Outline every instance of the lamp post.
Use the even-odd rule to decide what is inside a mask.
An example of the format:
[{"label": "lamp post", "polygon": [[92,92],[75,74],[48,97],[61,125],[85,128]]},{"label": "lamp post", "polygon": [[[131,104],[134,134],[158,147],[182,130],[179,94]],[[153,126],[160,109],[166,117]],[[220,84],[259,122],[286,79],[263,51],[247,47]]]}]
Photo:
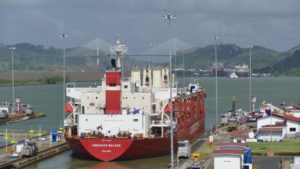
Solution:
[{"label": "lamp post", "polygon": [[251,52],[252,46],[249,46],[249,112],[253,111],[252,110],[251,106],[252,108],[251,102],[252,104],[252,50]]},{"label": "lamp post", "polygon": [[172,86],[171,82],[173,82],[172,77],[172,55],[171,44],[172,46],[171,37],[171,20],[176,18],[175,17],[175,16],[170,13],[166,13],[163,17],[163,18],[168,20],[169,36],[169,83],[170,97],[169,101],[170,113],[170,139],[171,157],[171,169],[174,169],[174,148],[173,127],[173,115],[172,98],[172,90],[173,86]]},{"label": "lamp post", "polygon": [[219,37],[218,36],[214,36],[213,38],[214,42],[214,47],[215,63],[215,89],[216,93],[215,95],[216,99],[215,97],[216,101],[215,106],[216,110],[215,114],[216,126],[216,132],[218,128],[218,77],[217,79],[218,75],[218,66],[217,51],[217,40],[219,40]]},{"label": "lamp post", "polygon": [[[63,40],[63,122],[64,122],[65,114],[64,108],[65,104],[65,96],[66,98],[65,94],[66,96],[65,87],[66,77],[65,73],[66,74],[65,70],[66,68],[65,69],[66,65],[65,56],[66,58],[65,53],[66,48],[65,46],[65,42],[64,42],[68,37],[69,36],[65,33],[64,33],[60,36]],[[63,124],[62,126],[64,126],[64,123]]]},{"label": "lamp post", "polygon": [[12,70],[12,107],[14,110],[14,105],[15,99],[14,101],[15,97],[14,84],[14,50],[15,50],[17,49],[13,46],[9,47],[9,50],[11,50],[12,66],[11,64]]}]

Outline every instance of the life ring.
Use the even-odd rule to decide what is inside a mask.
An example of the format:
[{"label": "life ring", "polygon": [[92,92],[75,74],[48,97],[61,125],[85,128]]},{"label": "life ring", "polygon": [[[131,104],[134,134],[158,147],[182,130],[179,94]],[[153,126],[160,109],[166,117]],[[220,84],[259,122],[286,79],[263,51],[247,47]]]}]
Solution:
[{"label": "life ring", "polygon": [[71,101],[67,102],[67,104],[65,106],[64,112],[65,111],[66,112],[70,112],[70,113],[75,111],[75,107],[73,102]]},{"label": "life ring", "polygon": [[164,112],[167,113],[171,112],[170,111],[170,107],[168,103],[164,108]]}]

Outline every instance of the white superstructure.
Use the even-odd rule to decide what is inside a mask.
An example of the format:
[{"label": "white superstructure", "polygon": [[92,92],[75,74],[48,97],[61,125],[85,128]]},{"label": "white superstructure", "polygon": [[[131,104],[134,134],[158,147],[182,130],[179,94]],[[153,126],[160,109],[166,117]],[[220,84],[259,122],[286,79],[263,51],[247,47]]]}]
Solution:
[{"label": "white superstructure", "polygon": [[[65,126],[78,125],[78,136],[89,133],[96,133],[100,132],[108,136],[118,135],[119,132],[125,131],[130,133],[133,135],[143,135],[144,137],[148,137],[152,126],[158,127],[161,126],[169,127],[169,120],[167,114],[162,113],[164,108],[168,103],[169,93],[169,88],[163,87],[168,85],[168,78],[161,78],[161,72],[168,73],[169,69],[165,67],[160,69],[155,68],[154,74],[149,73],[153,71],[148,68],[144,70],[140,71],[136,68],[132,70],[131,77],[127,80],[122,81],[121,90],[121,115],[117,115],[105,114],[106,101],[105,96],[105,91],[108,86],[86,87],[77,88],[73,86],[67,85],[66,96],[70,98],[73,102],[68,104],[74,108],[74,110],[69,116],[68,120],[65,121]],[[143,77],[149,77],[149,79],[155,79],[155,85],[149,81],[143,80],[143,86],[139,86],[140,83],[138,75],[140,75],[143,71]],[[177,89],[173,88],[173,96],[177,96]],[[163,117],[163,121],[156,121],[157,116]],[[106,83],[105,79],[103,79],[102,84]],[[127,126],[125,128],[121,126]],[[115,87],[110,87],[111,89]]]}]

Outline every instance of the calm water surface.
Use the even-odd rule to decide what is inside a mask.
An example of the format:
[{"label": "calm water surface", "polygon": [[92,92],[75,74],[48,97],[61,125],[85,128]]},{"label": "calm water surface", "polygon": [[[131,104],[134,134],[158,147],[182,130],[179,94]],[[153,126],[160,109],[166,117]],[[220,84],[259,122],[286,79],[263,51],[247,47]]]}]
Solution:
[{"label": "calm water surface", "polygon": [[[33,105],[36,112],[44,112],[48,116],[44,118],[25,121],[0,127],[0,128],[29,129],[40,129],[48,130],[62,126],[62,85],[39,85],[37,86],[21,86],[15,87],[15,95],[21,97],[23,103],[28,103]],[[96,169],[100,168],[129,169],[133,168],[152,169],[165,169],[169,161],[169,156],[165,156],[153,158],[144,159],[113,162],[104,162],[83,160],[72,156],[71,150],[27,167],[27,169],[46,169],[50,168],[61,169]],[[275,78],[252,78],[252,95],[257,96],[257,106],[263,101],[265,100],[279,106],[282,102],[291,103],[300,103],[300,78],[296,77],[277,77]],[[227,111],[227,109],[231,107],[231,96],[238,96],[237,107],[245,110],[249,110],[249,78],[243,78],[233,79],[225,78],[218,78],[218,106],[219,114]],[[200,85],[204,87],[207,92],[206,105],[206,129],[210,128],[215,122],[215,78],[199,78]],[[0,101],[12,101],[11,87],[2,87],[0,90]],[[194,79],[190,78],[186,78],[178,80],[181,86]],[[85,86],[94,85],[94,83],[80,83],[79,86]],[[4,143],[3,136],[0,139],[0,145]]]}]

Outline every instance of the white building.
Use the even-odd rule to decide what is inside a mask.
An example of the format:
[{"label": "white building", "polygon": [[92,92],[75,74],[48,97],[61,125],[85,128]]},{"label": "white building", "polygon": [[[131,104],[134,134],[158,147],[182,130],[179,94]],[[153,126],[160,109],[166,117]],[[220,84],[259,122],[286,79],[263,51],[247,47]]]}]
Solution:
[{"label": "white building", "polygon": [[220,150],[215,150],[213,151],[214,161],[214,169],[241,169],[243,166],[243,161],[244,151],[239,149],[224,149]]},{"label": "white building", "polygon": [[287,128],[286,133],[287,131],[287,135],[292,135],[298,132],[300,132],[300,118],[292,116],[286,115],[285,116]]},{"label": "white building", "polygon": [[249,72],[249,68],[248,65],[244,64],[242,65],[238,65],[234,67],[236,73],[237,72],[245,72],[243,73]]},{"label": "white building", "polygon": [[273,112],[272,114],[258,118],[257,119],[257,124],[258,138],[259,140],[268,141],[282,141],[284,137],[289,136],[291,136],[298,132],[300,132],[300,118],[290,115]]},{"label": "white building", "polygon": [[259,118],[257,118],[257,123],[256,125],[257,131],[264,126],[270,125],[274,125],[279,122],[284,122],[285,120],[283,115],[279,115],[278,113],[272,113],[274,114],[264,116]]},{"label": "white building", "polygon": [[247,147],[247,143],[236,143],[230,142],[232,143],[221,143],[217,144],[217,150],[213,150],[214,162],[214,168],[217,169],[239,169],[243,168],[252,169],[252,161],[251,148]]},{"label": "white building", "polygon": [[294,157],[294,162],[295,163],[291,164],[291,169],[299,169],[300,167],[300,157],[296,157],[298,156]]},{"label": "white building", "polygon": [[258,130],[258,132],[257,137],[258,141],[282,141],[284,137],[283,129],[282,128],[268,127],[263,127]]},{"label": "white building", "polygon": [[288,105],[283,108],[288,111],[294,116],[300,118],[300,105]]}]

